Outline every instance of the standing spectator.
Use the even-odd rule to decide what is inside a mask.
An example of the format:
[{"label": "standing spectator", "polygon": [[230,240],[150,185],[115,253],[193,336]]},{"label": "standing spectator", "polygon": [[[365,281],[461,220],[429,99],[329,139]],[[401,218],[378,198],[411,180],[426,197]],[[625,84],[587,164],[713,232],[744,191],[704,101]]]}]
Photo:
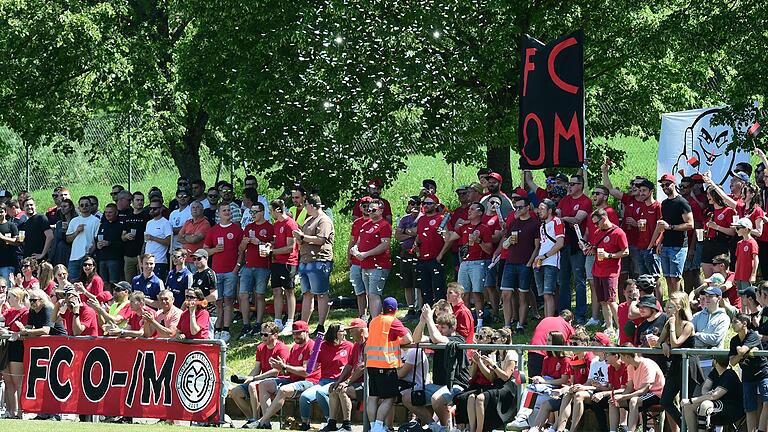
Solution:
[{"label": "standing spectator", "polygon": [[16,224],[11,222],[7,217],[5,206],[0,205],[0,277],[4,278],[12,282],[14,273],[17,266],[16,245],[18,234],[18,228]]},{"label": "standing spectator", "polygon": [[556,315],[555,293],[558,281],[558,273],[561,265],[560,252],[564,247],[565,241],[565,227],[561,220],[554,215],[557,205],[553,200],[545,199],[539,205],[537,209],[538,216],[542,223],[539,229],[540,248],[534,264],[534,276],[538,292],[543,295],[545,306],[545,316],[551,317]]},{"label": "standing spectator", "polygon": [[417,220],[420,204],[420,200],[418,196],[411,196],[408,201],[406,208],[405,215],[399,220],[395,235],[396,240],[400,242],[400,286],[404,292],[406,301],[408,305],[408,311],[403,321],[410,321],[418,318],[416,308],[420,306],[422,302],[421,298],[416,298],[416,263],[418,258],[414,253],[413,249],[417,234]]},{"label": "standing spectator", "polygon": [[57,302],[54,306],[54,310],[52,314],[55,318],[57,322],[61,321],[69,336],[99,336],[99,331],[97,315],[95,311],[89,306],[81,302],[80,297],[76,291],[70,288],[64,290],[62,299]]},{"label": "standing spectator", "polygon": [[664,174],[659,180],[662,190],[668,196],[662,203],[662,219],[657,221],[657,225],[650,244],[655,246],[658,242],[657,253],[661,256],[662,270],[667,284],[668,294],[678,291],[687,253],[685,232],[694,229],[693,216],[690,205],[686,199],[678,194],[674,174]]},{"label": "standing spectator", "polygon": [[[584,324],[587,326],[595,326],[601,324],[600,316],[601,308],[599,302],[594,301],[598,296],[596,292],[596,283],[594,280],[593,269],[596,258],[594,249],[588,248],[583,249],[585,256],[585,270],[587,283],[590,287],[592,299],[592,315],[589,320]],[[614,209],[608,205],[609,191],[605,186],[600,185],[593,188],[592,195],[592,204],[594,210],[602,209],[606,212],[609,221],[615,226],[619,227],[619,218]],[[587,220],[586,240],[591,242],[597,238],[599,228],[595,224],[591,216]],[[621,260],[620,274],[625,268],[625,260]],[[583,241],[581,246],[588,246]],[[621,282],[621,276],[618,281]]]},{"label": "standing spectator", "polygon": [[623,230],[611,222],[605,209],[599,208],[591,214],[591,222],[596,226],[597,230],[590,233],[589,241],[596,258],[593,265],[592,273],[594,278],[595,292],[601,307],[606,326],[606,333],[610,336],[615,335],[614,324],[618,324],[617,305],[617,298],[618,284],[621,267],[621,260],[629,255],[629,250],[626,235]]},{"label": "standing spectator", "polygon": [[206,192],[206,185],[204,180],[200,179],[196,179],[191,181],[191,192],[193,200],[192,202],[199,202],[203,207],[203,209],[208,209],[211,205],[211,204],[207,197]]},{"label": "standing spectator", "polygon": [[[735,277],[735,281],[738,291],[739,297],[743,296],[744,291],[749,287],[754,285],[757,280],[757,272],[759,264],[758,249],[757,242],[752,237],[752,222],[748,217],[743,217],[731,225],[736,230],[736,234],[742,238],[737,244],[735,260],[736,260]],[[734,305],[741,310],[741,300]]]},{"label": "standing spectator", "polygon": [[118,218],[119,222],[124,222],[132,215],[133,211],[131,207],[132,200],[133,196],[130,192],[126,190],[122,190],[117,194],[116,203]]},{"label": "standing spectator", "polygon": [[25,233],[23,253],[24,257],[31,257],[39,261],[47,257],[53,242],[53,233],[46,217],[37,213],[36,204],[35,200],[29,197],[24,204],[27,217],[27,221],[18,228]]},{"label": "standing spectator", "polygon": [[382,216],[388,223],[392,224],[392,212],[390,203],[385,199],[381,197],[381,193],[383,184],[380,179],[371,179],[367,185],[368,196],[362,198],[358,201],[353,209],[353,213],[352,214],[355,219],[363,216],[360,206],[364,201],[365,198],[369,198],[380,202],[382,206]]},{"label": "standing spectator", "polygon": [[366,289],[363,280],[361,262],[352,251],[357,251],[356,245],[361,231],[361,227],[368,221],[370,216],[368,207],[371,201],[371,197],[363,197],[358,202],[361,207],[361,216],[356,218],[352,223],[350,237],[347,247],[347,255],[349,266],[349,279],[356,297],[358,309],[358,317],[364,318],[368,309],[368,299],[366,293]]},{"label": "standing spectator", "polygon": [[187,259],[186,264],[190,271],[195,271],[194,262],[192,258],[192,253],[202,247],[206,235],[211,226],[208,220],[204,215],[204,207],[199,201],[193,201],[190,205],[190,211],[191,219],[187,220],[179,231],[177,238],[182,247],[187,251]]},{"label": "standing spectator", "polygon": [[592,211],[592,200],[583,193],[584,187],[584,178],[580,175],[575,175],[570,178],[568,185],[568,195],[562,198],[557,206],[560,219],[565,225],[566,231],[565,241],[560,262],[559,281],[560,285],[559,310],[571,309],[571,277],[575,286],[576,296],[576,303],[575,314],[577,323],[586,321],[587,306],[586,301],[586,284],[585,255],[578,245],[578,240],[575,230],[575,226],[579,226],[581,233],[586,233],[586,221]]},{"label": "standing spectator", "polygon": [[[295,220],[285,214],[285,204],[283,200],[277,199],[270,202],[270,210],[274,223],[274,241],[271,247],[272,254],[271,275],[271,284],[274,298],[275,322],[278,326],[282,326],[281,336],[290,335],[296,308],[296,299],[294,291],[295,277],[298,270],[298,245],[293,236],[293,232],[298,231],[299,227]],[[287,319],[283,327],[282,316],[284,302],[287,310]]]},{"label": "standing spectator", "polygon": [[[570,338],[575,332],[571,324],[573,320],[573,313],[568,310],[563,310],[559,316],[551,317],[547,317],[541,320],[535,329],[530,344],[533,345],[546,345],[547,335],[552,332],[559,332],[564,336],[566,344],[570,343]],[[545,356],[545,352],[540,350],[533,350],[528,352],[528,376],[534,376],[541,375],[542,364]]]},{"label": "standing spectator", "polygon": [[623,363],[627,364],[627,373],[628,379],[623,393],[615,395],[609,408],[609,413],[612,425],[619,416],[619,408],[625,408],[628,412],[627,431],[635,431],[639,424],[640,418],[640,411],[659,404],[665,381],[665,377],[657,363],[636,353],[621,353],[620,357]]},{"label": "standing spectator", "polygon": [[54,201],[54,206],[47,209],[45,215],[48,220],[50,225],[55,225],[58,220],[60,215],[59,211],[61,202],[65,199],[72,199],[68,196],[70,195],[68,190],[66,191],[66,195],[61,192],[65,189],[61,186],[57,186],[52,193],[52,198]]},{"label": "standing spectator", "polygon": [[392,226],[383,216],[384,207],[381,202],[374,200],[369,203],[369,219],[361,226],[354,254],[359,259],[362,272],[362,278],[367,295],[369,308],[371,317],[375,317],[381,312],[381,301],[386,281],[392,267],[390,252],[390,245],[392,234]]},{"label": "standing spectator", "polygon": [[290,214],[293,220],[301,227],[304,223],[307,217],[307,211],[305,206],[307,194],[304,188],[298,185],[297,184],[291,192],[291,198],[293,206],[290,209]]},{"label": "standing spectator", "polygon": [[99,272],[106,281],[110,283],[115,283],[123,280],[123,257],[124,251],[122,238],[123,226],[118,217],[118,211],[115,204],[111,203],[105,207],[104,216],[101,221],[97,236],[96,249],[96,257],[98,260]]},{"label": "standing spectator", "polygon": [[501,204],[501,210],[502,218],[506,218],[508,214],[512,213],[513,209],[512,201],[510,199],[505,193],[501,191],[502,177],[499,173],[491,172],[484,177],[489,192],[483,196],[480,202],[486,207],[491,208],[488,203],[491,198],[498,198]]},{"label": "standing spectator", "polygon": [[[471,312],[464,302],[463,297],[464,291],[463,286],[455,282],[448,283],[446,299],[450,307],[450,312],[456,319],[456,325],[455,327],[456,333],[463,337],[466,343],[474,343],[475,328],[474,324],[474,320]],[[437,315],[437,302],[434,310]]]},{"label": "standing spectator", "polygon": [[50,253],[50,259],[53,265],[61,264],[67,266],[71,252],[71,244],[66,239],[66,232],[71,221],[76,216],[74,203],[71,200],[67,199],[61,202],[60,207],[60,216],[55,223],[53,231],[53,241],[52,250]]},{"label": "standing spectator", "polygon": [[417,281],[425,304],[432,304],[437,299],[446,298],[443,289],[445,282],[445,277],[441,254],[444,244],[444,240],[440,228],[444,217],[437,212],[437,205],[439,201],[436,196],[430,195],[422,198],[423,215],[417,219],[417,236],[413,250],[418,258],[416,269]]},{"label": "standing spectator", "polygon": [[100,220],[91,214],[91,206],[90,201],[86,196],[79,199],[80,216],[75,217],[69,224],[66,233],[66,238],[67,242],[72,244],[71,252],[68,263],[68,270],[71,280],[75,281],[80,279],[80,268],[82,263],[82,259],[94,251]]},{"label": "standing spectator", "polygon": [[699,241],[699,235],[703,235],[703,231],[705,220],[705,206],[701,205],[693,192],[696,181],[690,176],[686,176],[681,179],[679,186],[679,192],[688,202],[692,210],[694,225],[694,229],[687,233],[688,247],[685,266],[683,274],[683,282],[686,289],[700,286],[702,282],[701,273],[701,261],[703,250],[703,241]]},{"label": "standing spectator", "polygon": [[[79,291],[86,291],[95,296],[104,291],[104,281],[97,273],[95,260],[89,256],[85,256],[82,262],[80,281],[75,283],[76,289],[80,287]],[[87,298],[83,295],[81,295],[81,301],[86,302]]]},{"label": "standing spectator", "polygon": [[221,205],[228,205],[230,208],[230,213],[229,220],[235,224],[239,224],[242,218],[242,212],[239,204],[235,202],[234,191],[233,186],[227,182],[221,182],[218,189],[221,200],[217,208],[216,217],[216,223],[220,223],[222,218],[221,211]]},{"label": "standing spectator", "polygon": [[[24,374],[23,363],[24,351],[23,340],[7,340],[7,364],[2,373],[3,381],[5,385],[4,394],[6,411],[14,418],[21,419],[20,398]],[[28,292],[24,288],[17,287],[7,291],[7,297],[9,307],[2,313],[3,325],[0,329],[0,334],[7,335],[17,333],[27,326],[29,309],[27,305]]]},{"label": "standing spectator", "polygon": [[[253,175],[248,175],[244,178],[244,199],[246,194],[245,191],[249,189],[256,191],[256,195],[250,195],[252,202],[250,206],[245,206],[245,198],[243,202],[243,206],[249,208],[253,206],[257,202],[262,203],[265,209],[269,208],[269,203],[268,199],[264,196],[257,193],[259,186],[257,178]],[[267,221],[271,222],[271,217],[268,213],[264,216]]]},{"label": "standing spectator", "polygon": [[99,202],[98,197],[97,197],[93,195],[89,195],[88,198],[91,204],[91,213],[100,220],[102,218],[103,214],[99,209]]},{"label": "standing spectator", "polygon": [[743,383],[743,394],[744,410],[747,416],[747,430],[754,431],[754,430],[763,431],[768,429],[768,395],[766,391],[768,387],[768,358],[761,356],[752,356],[752,351],[760,349],[761,345],[761,339],[759,334],[753,330],[748,329],[751,320],[749,316],[744,314],[737,314],[733,322],[733,328],[736,333],[730,340],[729,348],[730,364],[734,365],[739,364],[742,373]]},{"label": "standing spectator", "polygon": [[[515,327],[516,333],[523,333],[527,324],[528,308],[528,294],[533,276],[533,266],[536,258],[539,254],[540,243],[539,232],[540,223],[535,215],[531,216],[531,209],[530,200],[526,197],[515,197],[514,206],[514,217],[507,225],[506,236],[500,247],[509,251],[504,268],[501,286],[505,325],[511,329]],[[513,307],[517,304],[517,310]]]},{"label": "standing spectator", "polygon": [[178,332],[175,336],[179,339],[210,339],[209,326],[210,328],[210,315],[206,308],[208,303],[202,291],[198,288],[188,289],[185,296],[186,307],[181,314],[178,325]]},{"label": "standing spectator", "polygon": [[[243,320],[243,327],[240,338],[242,339],[248,335],[254,335],[260,332],[266,304],[265,299],[266,290],[270,275],[270,252],[269,248],[274,239],[274,229],[271,223],[264,218],[265,208],[263,203],[257,202],[251,207],[255,210],[253,214],[253,222],[246,226],[242,240],[239,246],[240,252],[245,254],[245,267],[241,270],[240,277],[239,305]],[[249,294],[252,294],[256,309],[256,321],[251,327],[250,318],[250,307]],[[283,329],[278,329],[278,333]]]},{"label": "standing spectator", "polygon": [[[725,310],[720,307],[719,304],[722,297],[722,293],[720,289],[716,287],[707,287],[700,291],[700,306],[702,309],[693,316],[692,321],[694,328],[694,348],[701,349],[707,349],[711,348],[722,349],[730,324],[730,319]],[[702,358],[700,363],[704,376],[708,375],[712,368],[712,358]]]},{"label": "standing spectator", "polygon": [[243,229],[245,229],[245,227],[253,222],[254,203],[258,202],[259,195],[256,189],[246,187],[243,191],[242,202],[241,207],[242,217],[240,221],[240,224]]},{"label": "standing spectator", "polygon": [[159,294],[164,288],[163,280],[158,277],[154,271],[156,266],[156,257],[150,253],[141,254],[140,261],[143,272],[133,278],[131,284],[133,292],[144,292],[147,304],[156,308],[160,306],[157,300]]},{"label": "standing spectator", "polygon": [[124,219],[122,239],[124,243],[124,279],[131,280],[141,272],[141,264],[139,261],[139,256],[142,252],[144,244],[144,236],[147,223],[151,218],[144,207],[144,197],[143,192],[134,192],[132,202],[133,212]]},{"label": "standing spectator", "polygon": [[204,215],[209,222],[210,226],[216,225],[216,214],[217,214],[220,197],[218,190],[215,186],[208,189],[207,195],[207,199],[209,203],[209,207],[205,208],[204,206]]},{"label": "standing spectator", "polygon": [[243,237],[243,232],[240,226],[231,219],[232,208],[229,203],[222,202],[219,206],[220,223],[212,227],[208,232],[204,241],[204,247],[209,256],[216,255],[213,261],[212,269],[216,275],[216,286],[217,290],[216,311],[217,320],[215,329],[214,338],[227,342],[231,337],[229,329],[233,319],[233,305],[236,292],[237,280],[237,275],[241,265],[242,254],[238,249]]},{"label": "standing spectator", "polygon": [[681,400],[687,426],[689,431],[705,432],[711,430],[710,425],[729,424],[735,419],[742,418],[744,414],[743,393],[742,384],[737,373],[729,367],[729,358],[724,355],[717,355],[715,359],[715,367],[707,378],[701,389],[701,395]]},{"label": "standing spectator", "polygon": [[176,191],[176,199],[178,207],[176,209],[172,210],[169,221],[171,225],[173,233],[173,236],[171,244],[171,250],[175,250],[183,246],[179,235],[182,228],[186,223],[188,221],[192,219],[191,208],[190,204],[191,198],[189,191],[185,189],[180,189]]},{"label": "standing spectator", "polygon": [[722,255],[729,256],[730,244],[736,233],[731,225],[738,216],[735,210],[725,205],[721,196],[712,189],[708,189],[707,194],[708,200],[712,210],[706,213],[707,220],[706,224],[705,239],[702,252],[702,268],[705,278],[710,277],[714,271],[714,257]]},{"label": "standing spectator", "polygon": [[173,228],[169,221],[162,214],[163,204],[160,198],[153,198],[148,208],[152,219],[147,222],[144,235],[145,243],[145,253],[154,255],[156,260],[155,273],[163,281],[167,276],[169,266],[168,263],[168,252],[170,247],[173,234]]},{"label": "standing spectator", "polygon": [[192,289],[199,289],[203,294],[205,299],[209,305],[209,310],[212,306],[212,304],[216,302],[218,298],[216,273],[208,266],[208,259],[209,257],[206,249],[202,248],[194,252],[193,257],[195,265],[195,271],[192,276]]},{"label": "standing spectator", "polygon": [[[177,179],[177,190],[189,190],[190,186],[189,180],[185,177],[181,176]],[[179,200],[177,195],[169,204],[168,208],[172,212],[179,208],[180,206]],[[189,200],[187,200],[187,204],[189,204]],[[178,195],[178,191],[177,194]]]},{"label": "standing spectator", "polygon": [[324,324],[329,311],[328,296],[330,285],[330,276],[333,265],[333,245],[335,236],[333,222],[322,210],[322,204],[319,196],[313,194],[308,197],[305,208],[308,216],[300,230],[294,230],[293,235],[300,247],[300,262],[298,272],[301,278],[301,287],[303,296],[302,311],[302,320],[308,322],[313,310],[313,297],[317,296],[318,312],[318,321],[317,332],[325,331]]},{"label": "standing spectator", "polygon": [[396,397],[399,393],[397,379],[397,370],[401,365],[400,345],[409,345],[412,341],[409,332],[395,316],[397,309],[397,300],[389,296],[383,303],[383,314],[374,316],[369,326],[370,332],[366,355],[365,365],[368,371],[369,379],[369,398],[366,402],[368,417],[372,432],[381,432],[385,430],[384,421],[393,407]]},{"label": "standing spectator", "polygon": [[192,287],[193,280],[193,273],[185,264],[188,254],[187,249],[180,248],[175,250],[171,254],[172,267],[169,272],[164,286],[172,293],[173,298],[172,302],[177,308],[183,305],[186,291]]}]

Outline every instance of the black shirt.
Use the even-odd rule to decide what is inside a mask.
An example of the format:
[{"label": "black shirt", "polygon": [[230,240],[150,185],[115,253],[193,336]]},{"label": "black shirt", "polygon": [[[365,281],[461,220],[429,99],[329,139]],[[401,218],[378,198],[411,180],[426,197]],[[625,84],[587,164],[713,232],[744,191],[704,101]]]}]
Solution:
[{"label": "black shirt", "polygon": [[[206,298],[212,291],[216,290],[216,276],[212,269],[208,268],[202,271],[196,271],[192,277],[192,289],[200,289]],[[215,308],[215,304],[210,303],[207,308],[211,313]]]},{"label": "black shirt", "polygon": [[[649,334],[660,335],[662,330],[668,319],[668,317],[665,313],[661,313],[657,318],[651,321],[645,320],[636,328],[636,336],[635,345],[640,346],[649,347],[645,337]],[[655,361],[665,375],[668,372],[670,367],[670,359],[662,354],[650,354],[644,356]]]},{"label": "black shirt", "polygon": [[67,333],[61,322],[53,323],[52,316],[53,309],[51,308],[44,307],[38,312],[31,308],[29,309],[28,320],[28,325],[32,326],[33,329],[39,329],[46,326],[50,327],[49,336],[66,336]]},{"label": "black shirt", "polygon": [[103,240],[110,242],[109,245],[101,249],[96,248],[96,255],[99,260],[120,260],[123,258],[124,248],[124,243],[121,238],[123,228],[123,224],[118,220],[111,222],[104,218],[102,218],[97,236],[103,236]]},{"label": "black shirt", "polygon": [[129,217],[133,215],[133,208],[129,207],[123,210],[117,210],[118,218],[119,222],[125,222]]},{"label": "black shirt", "polygon": [[[433,383],[440,385],[448,385],[451,373],[448,369],[448,360],[449,350],[444,349],[435,351],[433,366]],[[466,353],[462,350],[457,351],[453,365],[453,373],[454,371],[453,383],[465,389],[468,387],[468,383],[470,379],[469,372],[469,362]],[[460,335],[448,336],[449,342],[454,342],[462,344],[465,343],[465,339]]]},{"label": "black shirt", "polygon": [[[684,197],[679,195],[672,199],[668,198],[663,201],[661,205],[662,209],[662,219],[670,225],[678,225],[684,223],[683,215],[693,212],[690,205]],[[686,235],[686,231],[673,231],[672,229],[664,231],[664,233],[662,245],[666,247],[682,247],[685,245]]]},{"label": "black shirt", "polygon": [[[17,247],[12,245],[8,245],[5,241],[0,241],[0,267],[17,267]],[[18,234],[18,228],[16,224],[9,222],[0,224],[0,233],[6,236],[16,237]]]},{"label": "black shirt", "polygon": [[[740,362],[740,367],[742,372],[742,376],[746,378],[745,381],[753,382],[768,378],[768,358],[764,357],[752,356],[747,355]],[[742,342],[738,334],[732,337],[730,343],[729,356],[733,356],[737,355],[737,347],[741,346],[754,347],[761,347],[761,338],[757,332],[748,330],[745,338]]]},{"label": "black shirt", "polygon": [[18,228],[25,231],[25,239],[23,245],[23,253],[24,257],[28,257],[34,254],[38,254],[42,252],[45,244],[45,232],[51,230],[48,220],[45,216],[36,213]]},{"label": "black shirt", "polygon": [[711,390],[715,390],[717,387],[721,387],[726,390],[726,394],[720,399],[722,400],[739,407],[743,406],[743,395],[742,384],[738,376],[734,370],[729,368],[724,371],[722,375],[718,374],[717,370],[713,368],[707,378],[713,383]]},{"label": "black shirt", "polygon": [[150,218],[147,212],[143,211],[138,214],[133,213],[124,220],[123,227],[123,231],[129,234],[131,230],[136,230],[136,235],[134,240],[124,242],[124,256],[129,257],[135,257],[140,254],[144,243],[144,236],[146,225]]}]

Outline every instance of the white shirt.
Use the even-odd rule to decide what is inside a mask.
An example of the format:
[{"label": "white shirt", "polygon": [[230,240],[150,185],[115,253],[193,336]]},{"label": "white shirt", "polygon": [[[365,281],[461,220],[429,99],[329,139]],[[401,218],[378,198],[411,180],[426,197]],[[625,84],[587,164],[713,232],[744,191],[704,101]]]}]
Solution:
[{"label": "white shirt", "polygon": [[89,252],[95,241],[100,225],[100,221],[94,214],[87,217],[79,216],[74,217],[70,222],[66,234],[69,235],[74,234],[79,225],[85,225],[84,230],[77,235],[72,243],[71,252],[69,260],[74,261],[81,259]]},{"label": "white shirt", "polygon": [[210,202],[207,197],[199,201],[202,205],[204,209],[207,209],[211,207]]},{"label": "white shirt", "polygon": [[[561,237],[565,237],[565,228],[560,218],[555,217],[550,221],[545,223],[540,226],[540,246],[539,255],[544,255],[554,248],[556,240]],[[551,265],[560,268],[560,252],[552,254],[542,262],[542,265]]]},{"label": "white shirt", "polygon": [[[153,219],[147,222],[145,233],[161,239],[163,239],[173,235],[171,223],[166,219],[161,217],[160,219]],[[167,264],[168,260],[167,254],[168,254],[169,247],[154,241],[146,241],[145,246],[145,253],[152,253],[155,257],[156,263]]]},{"label": "white shirt", "polygon": [[601,361],[598,357],[595,357],[591,363],[588,375],[588,380],[592,380],[597,383],[604,385],[608,383],[608,365],[605,361]]},{"label": "white shirt", "polygon": [[[415,389],[422,389],[423,385],[431,383],[429,372],[430,371],[429,360],[423,349],[418,350],[422,358],[416,363],[417,358],[416,356],[416,348],[411,348],[404,351],[402,355],[404,363],[414,365],[415,375],[415,379],[412,371],[402,378],[405,382],[412,382],[416,384]],[[423,370],[427,373],[426,380],[422,372],[422,364],[423,366]]]},{"label": "white shirt", "polygon": [[[186,221],[192,219],[191,210],[191,206],[187,206],[184,210],[177,209],[173,211],[170,215],[169,221],[173,229],[183,227]],[[172,250],[175,250],[182,247],[181,243],[178,241],[178,237],[174,235],[171,246]]]}]

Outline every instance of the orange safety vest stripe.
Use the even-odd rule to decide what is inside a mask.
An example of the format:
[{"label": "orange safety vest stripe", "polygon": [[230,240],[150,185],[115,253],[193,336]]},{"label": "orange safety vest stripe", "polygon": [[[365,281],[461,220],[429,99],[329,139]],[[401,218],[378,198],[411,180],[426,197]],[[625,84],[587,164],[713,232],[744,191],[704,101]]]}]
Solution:
[{"label": "orange safety vest stripe", "polygon": [[392,369],[401,367],[401,353],[399,341],[389,341],[389,335],[390,329],[395,317],[391,315],[379,315],[371,321],[369,328],[369,337],[366,344],[366,367],[370,367],[386,369]]}]

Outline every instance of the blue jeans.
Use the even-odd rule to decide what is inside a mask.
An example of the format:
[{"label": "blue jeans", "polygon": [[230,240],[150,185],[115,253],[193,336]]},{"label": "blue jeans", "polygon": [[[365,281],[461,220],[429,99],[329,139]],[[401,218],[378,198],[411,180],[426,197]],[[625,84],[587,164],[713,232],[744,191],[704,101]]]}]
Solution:
[{"label": "blue jeans", "polygon": [[77,260],[72,260],[68,261],[67,265],[67,269],[70,281],[79,281],[80,277],[81,270],[81,266],[84,258]]},{"label": "blue jeans", "polygon": [[530,283],[532,276],[532,268],[527,266],[524,264],[514,264],[506,263],[504,269],[501,286],[502,291],[507,290],[507,291],[516,289],[521,292],[529,292]]},{"label": "blue jeans", "polygon": [[350,283],[352,284],[355,295],[364,295],[366,292],[365,285],[363,281],[362,273],[362,269],[359,265],[355,264],[350,266],[350,271],[349,275]]},{"label": "blue jeans", "polygon": [[98,268],[99,276],[103,279],[105,283],[115,283],[123,280],[123,268],[124,264],[122,260],[105,260],[99,261]]},{"label": "blue jeans", "polygon": [[303,263],[299,264],[298,271],[300,275],[301,283],[301,289],[302,293],[312,292],[312,294],[319,295],[328,293],[330,286],[330,276],[333,266],[333,261],[316,261],[308,263]]},{"label": "blue jeans", "polygon": [[317,400],[325,418],[328,419],[329,415],[329,386],[337,380],[326,378],[322,378],[317,385],[315,385],[302,392],[299,399],[300,413],[302,420],[303,421],[311,419],[312,410],[310,405]]},{"label": "blue jeans", "polygon": [[365,290],[368,294],[372,294],[382,296],[384,291],[386,281],[390,273],[390,269],[375,268],[373,269],[362,269],[362,277],[364,284]]},{"label": "blue jeans", "polygon": [[236,289],[237,279],[237,272],[229,272],[227,273],[216,273],[216,286],[217,290],[218,298],[234,298]]},{"label": "blue jeans", "polygon": [[255,291],[256,294],[261,295],[265,295],[270,273],[270,268],[258,268],[246,267],[241,270],[240,277],[240,293],[249,293]]},{"label": "blue jeans", "polygon": [[661,261],[661,265],[664,277],[669,277],[678,278],[682,277],[684,267],[687,254],[687,247],[668,247],[662,246],[660,257]]},{"label": "blue jeans", "polygon": [[554,295],[556,289],[559,271],[557,267],[549,265],[544,265],[541,267],[534,270],[534,277],[538,292],[542,295],[546,294],[550,295]]},{"label": "blue jeans", "polygon": [[[745,412],[749,412],[757,410],[764,402],[768,402],[768,378],[757,381],[743,381],[743,403]],[[759,398],[761,403],[757,403]]]},{"label": "blue jeans", "polygon": [[416,264],[416,282],[417,286],[421,291],[425,303],[432,304],[437,300],[445,298],[445,276],[443,264],[434,259],[432,260],[418,260]]},{"label": "blue jeans", "polygon": [[488,261],[486,260],[472,260],[470,261],[462,261],[460,265],[457,279],[459,284],[463,286],[466,292],[482,293],[484,291],[485,283],[485,278]]},{"label": "blue jeans", "polygon": [[575,317],[580,318],[584,318],[587,312],[586,293],[586,282],[585,257],[581,250],[573,251],[574,246],[568,245],[563,248],[560,255],[561,259],[561,265],[559,275],[560,290],[559,305],[558,310],[571,309],[571,277],[573,277],[576,293],[576,300]]},{"label": "blue jeans", "polygon": [[633,263],[636,268],[637,275],[649,274],[658,276],[661,275],[661,261],[660,257],[654,250],[646,249],[639,249],[635,248],[636,253],[633,256]]}]

